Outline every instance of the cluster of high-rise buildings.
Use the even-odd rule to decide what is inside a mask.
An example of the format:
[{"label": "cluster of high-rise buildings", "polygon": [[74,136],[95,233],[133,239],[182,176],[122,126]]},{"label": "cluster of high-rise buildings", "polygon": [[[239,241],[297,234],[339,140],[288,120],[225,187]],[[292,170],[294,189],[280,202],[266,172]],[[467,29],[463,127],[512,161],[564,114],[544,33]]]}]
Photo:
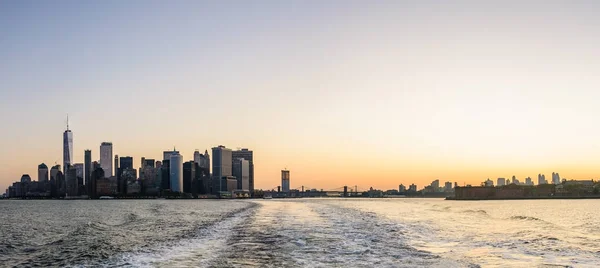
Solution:
[{"label": "cluster of high-rise buildings", "polygon": [[[445,182],[443,186],[440,185],[440,181],[441,180],[437,179],[430,183],[430,185],[426,185],[421,191],[423,193],[428,193],[426,194],[435,193],[449,193],[453,192],[454,187],[456,187],[456,183],[453,184],[453,183],[449,181]],[[417,185],[413,184],[409,185],[407,189],[406,185],[400,184],[398,189],[398,193],[402,194],[407,193],[414,193],[418,192],[417,187]]]},{"label": "cluster of high-rise buildings", "polygon": [[206,149],[203,154],[198,150],[194,151],[193,160],[185,161],[183,155],[174,148],[170,151],[163,151],[163,160],[147,159],[141,156],[139,169],[134,169],[134,157],[113,155],[113,144],[109,142],[102,142],[99,149],[99,160],[92,162],[92,150],[84,150],[84,163],[74,163],[73,154],[73,134],[67,122],[67,128],[63,134],[63,165],[55,165],[49,169],[47,165],[43,163],[38,166],[38,176],[37,181],[32,180],[28,174],[24,174],[19,181],[12,184],[6,191],[6,197],[57,198],[71,198],[85,196],[92,198],[107,196],[177,196],[183,195],[192,197],[205,196],[228,197],[251,197],[254,191],[254,164],[253,151],[248,149],[231,150],[222,145],[212,148],[212,174],[211,170],[211,157]]},{"label": "cluster of high-rise buildings", "polygon": [[[512,179],[498,178],[496,182],[496,186],[504,186],[513,184],[516,185],[522,185],[533,186],[535,181],[530,177],[525,178],[525,182],[522,182],[517,179],[516,176],[512,176]],[[552,175],[551,181],[547,180],[544,174],[538,174],[537,184],[540,185],[548,184],[552,184],[557,185],[562,183],[565,179],[561,178],[559,174],[553,172]],[[484,186],[488,186],[489,187],[494,186],[494,182],[489,178],[481,184]]]}]

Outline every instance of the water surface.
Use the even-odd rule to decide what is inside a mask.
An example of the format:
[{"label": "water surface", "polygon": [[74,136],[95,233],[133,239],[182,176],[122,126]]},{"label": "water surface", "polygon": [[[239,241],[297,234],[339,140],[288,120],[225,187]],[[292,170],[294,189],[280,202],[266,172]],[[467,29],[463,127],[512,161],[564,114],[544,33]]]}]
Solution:
[{"label": "water surface", "polygon": [[437,199],[282,199],[244,201],[224,200],[166,200],[34,201],[16,200],[0,201],[0,266],[65,266],[200,267],[492,267],[596,267],[600,260],[600,215],[596,212],[597,200],[446,201]]}]

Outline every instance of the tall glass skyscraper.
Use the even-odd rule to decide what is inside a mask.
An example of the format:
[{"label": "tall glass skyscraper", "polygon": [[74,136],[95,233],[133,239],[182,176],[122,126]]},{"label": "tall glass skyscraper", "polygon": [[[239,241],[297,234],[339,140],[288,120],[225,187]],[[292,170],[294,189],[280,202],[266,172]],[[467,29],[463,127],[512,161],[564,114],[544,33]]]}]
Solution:
[{"label": "tall glass skyscraper", "polygon": [[113,175],[113,166],[112,162],[113,160],[113,156],[112,143],[108,142],[102,142],[100,148],[100,165],[104,172],[104,174],[105,178],[112,177]]},{"label": "tall glass skyscraper", "polygon": [[63,173],[66,173],[67,167],[73,163],[73,134],[69,128],[68,116],[67,118],[67,128],[63,134]]},{"label": "tall glass skyscraper", "polygon": [[220,145],[220,146],[212,148],[213,160],[213,173],[212,194],[218,194],[223,188],[223,177],[227,177],[232,176],[232,150]]},{"label": "tall glass skyscraper", "polygon": [[176,152],[170,155],[170,185],[171,191],[176,192],[183,192],[183,156]]},{"label": "tall glass skyscraper", "polygon": [[290,190],[290,171],[288,170],[281,170],[281,187],[283,192],[289,192]]},{"label": "tall glass skyscraper", "polygon": [[[91,150],[85,150],[84,153],[84,161],[85,169],[84,180],[84,184],[87,185],[90,183],[91,175],[91,174],[93,170],[93,166],[91,158]],[[87,194],[91,195],[90,193]]]},{"label": "tall glass skyscraper", "polygon": [[45,182],[49,181],[48,168],[43,162],[42,164],[38,165],[38,182]]},{"label": "tall glass skyscraper", "polygon": [[253,194],[254,188],[254,170],[253,155],[253,151],[246,148],[242,148],[241,150],[237,150],[232,152],[232,159],[241,158],[245,159],[245,160],[249,161],[249,188],[250,194]]}]

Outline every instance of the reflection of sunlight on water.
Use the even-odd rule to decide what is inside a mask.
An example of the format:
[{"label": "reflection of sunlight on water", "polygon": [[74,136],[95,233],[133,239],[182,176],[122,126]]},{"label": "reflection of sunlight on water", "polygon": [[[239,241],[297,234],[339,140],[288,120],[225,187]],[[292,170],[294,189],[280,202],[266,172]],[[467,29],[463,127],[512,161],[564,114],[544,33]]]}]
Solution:
[{"label": "reflection of sunlight on water", "polygon": [[495,201],[474,202],[412,199],[402,200],[376,200],[364,202],[358,199],[352,204],[340,201],[338,205],[376,213],[379,218],[389,219],[408,228],[406,233],[407,243],[415,248],[455,259],[464,259],[487,266],[523,266],[555,264],[595,267],[600,260],[600,243],[596,234],[590,233],[588,228],[582,227],[580,223],[585,221],[588,225],[599,226],[600,216],[590,216],[589,212],[594,206],[594,200],[575,200],[568,202],[557,200]]}]

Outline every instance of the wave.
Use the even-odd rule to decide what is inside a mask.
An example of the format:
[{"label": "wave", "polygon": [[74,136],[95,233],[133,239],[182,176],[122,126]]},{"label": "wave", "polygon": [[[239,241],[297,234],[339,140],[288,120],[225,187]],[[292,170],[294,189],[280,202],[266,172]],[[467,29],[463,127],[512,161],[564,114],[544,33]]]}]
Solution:
[{"label": "wave", "polygon": [[534,217],[527,216],[523,216],[517,215],[519,216],[513,216],[508,219],[514,220],[518,220],[533,221],[537,221],[544,222],[544,221],[538,218]]},{"label": "wave", "polygon": [[462,211],[461,213],[474,214],[488,215],[487,211],[483,210],[464,210],[466,211]]},{"label": "wave", "polygon": [[220,220],[200,226],[194,231],[194,237],[184,237],[175,241],[167,241],[155,245],[151,248],[125,253],[110,259],[104,264],[110,266],[126,266],[141,267],[170,266],[174,267],[181,266],[211,266],[212,263],[219,258],[223,251],[229,246],[229,238],[234,235],[236,226],[240,225],[252,215],[260,205],[252,202],[248,207],[223,214]]}]

